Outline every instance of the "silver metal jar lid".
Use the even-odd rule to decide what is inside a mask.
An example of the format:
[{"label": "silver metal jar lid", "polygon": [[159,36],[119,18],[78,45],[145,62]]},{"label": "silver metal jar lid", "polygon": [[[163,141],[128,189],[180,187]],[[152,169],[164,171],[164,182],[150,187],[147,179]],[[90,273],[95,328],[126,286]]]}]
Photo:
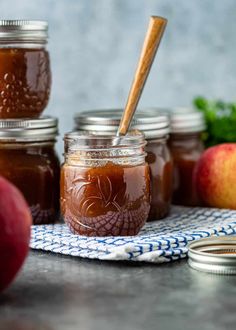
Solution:
[{"label": "silver metal jar lid", "polygon": [[[76,114],[74,118],[76,126],[76,130],[83,131],[87,131],[96,132],[97,134],[108,135],[114,134],[116,132],[119,125],[122,114],[122,109],[108,109],[106,110],[97,110],[81,112]],[[131,128],[136,129],[142,131],[147,139],[162,137],[166,135],[170,132],[169,123],[169,118],[168,114],[155,111],[149,109],[145,110],[137,110],[132,122]]]},{"label": "silver metal jar lid", "polygon": [[189,244],[188,249],[189,247],[188,258],[189,256],[188,262],[191,267],[198,270],[210,273],[225,274],[231,275],[236,274],[236,236],[232,236],[230,237],[214,237],[201,239],[193,242]]},{"label": "silver metal jar lid", "polygon": [[58,121],[55,117],[44,116],[36,119],[8,119],[0,120],[0,141],[13,141],[17,142],[32,141],[47,141],[55,139],[58,134]]},{"label": "silver metal jar lid", "polygon": [[199,111],[193,110],[195,109],[179,108],[174,108],[176,109],[169,110],[170,118],[171,133],[185,133],[200,132],[205,130],[205,122],[203,113]]},{"label": "silver metal jar lid", "polygon": [[48,34],[48,24],[46,21],[30,20],[0,20],[0,43],[9,42],[26,42],[45,43],[47,42]]}]

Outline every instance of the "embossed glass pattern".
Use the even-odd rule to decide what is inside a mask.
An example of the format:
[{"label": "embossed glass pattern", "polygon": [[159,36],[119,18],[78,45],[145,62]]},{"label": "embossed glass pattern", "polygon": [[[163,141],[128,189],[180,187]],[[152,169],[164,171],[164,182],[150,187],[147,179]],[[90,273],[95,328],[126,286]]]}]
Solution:
[{"label": "embossed glass pattern", "polygon": [[[27,25],[27,21],[22,21],[22,25],[16,25],[18,21],[12,21],[12,25],[0,25],[0,112],[0,118],[38,118],[47,105],[50,95],[51,81],[50,60],[48,52],[45,47],[47,39],[47,33],[41,30],[42,26],[38,25],[38,31],[36,22],[33,31],[27,29],[33,26]],[[47,24],[43,27],[47,30]]]},{"label": "embossed glass pattern", "polygon": [[136,235],[145,223],[150,209],[150,187],[149,170],[148,166],[145,162],[145,154],[144,149],[145,143],[143,135],[139,133],[123,138],[119,146],[113,146],[113,138],[108,136],[97,136],[86,134],[72,133],[65,136],[65,151],[66,149],[65,162],[61,171],[61,210],[65,221],[74,233],[90,236],[99,236]]}]

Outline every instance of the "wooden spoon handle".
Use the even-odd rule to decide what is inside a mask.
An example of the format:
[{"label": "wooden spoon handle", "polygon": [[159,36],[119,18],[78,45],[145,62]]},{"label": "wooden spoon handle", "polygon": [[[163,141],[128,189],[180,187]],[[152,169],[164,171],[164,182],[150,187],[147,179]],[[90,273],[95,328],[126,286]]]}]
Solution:
[{"label": "wooden spoon handle", "polygon": [[120,124],[117,135],[125,135],[129,128],[133,115],[135,111],[147,78],[154,59],[157,50],[164,32],[167,22],[165,18],[155,16],[151,16],[149,23],[148,30],[144,42],[141,54],[135,74],[134,78],[129,94],[128,98],[122,118]]}]

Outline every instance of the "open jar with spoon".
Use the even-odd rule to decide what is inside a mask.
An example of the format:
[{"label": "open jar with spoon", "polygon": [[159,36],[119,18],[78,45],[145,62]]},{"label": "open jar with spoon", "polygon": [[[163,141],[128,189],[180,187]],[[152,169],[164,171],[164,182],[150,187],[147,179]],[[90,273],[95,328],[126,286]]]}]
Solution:
[{"label": "open jar with spoon", "polygon": [[165,18],[151,16],[147,32],[138,64],[124,110],[121,115],[118,127],[115,134],[107,137],[103,135],[99,136],[96,132],[73,132],[65,136],[65,162],[62,168],[61,177],[61,207],[62,213],[72,232],[89,236],[94,235],[101,236],[136,235],[147,219],[150,207],[150,184],[149,167],[145,160],[144,141],[144,135],[139,132],[133,133],[129,132],[129,128],[152,64],[167,23]]}]

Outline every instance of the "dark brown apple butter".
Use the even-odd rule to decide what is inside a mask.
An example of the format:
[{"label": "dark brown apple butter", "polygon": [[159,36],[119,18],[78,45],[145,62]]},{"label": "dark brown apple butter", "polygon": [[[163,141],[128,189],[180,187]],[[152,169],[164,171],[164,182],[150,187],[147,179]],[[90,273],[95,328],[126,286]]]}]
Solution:
[{"label": "dark brown apple butter", "polygon": [[201,205],[200,201],[197,195],[193,174],[194,172],[195,166],[203,151],[204,147],[201,137],[201,135],[205,127],[204,120],[202,113],[189,109],[176,109],[170,112],[171,126],[171,132],[169,142],[169,147],[173,158],[174,166],[173,202],[174,204],[188,206],[197,206]]},{"label": "dark brown apple butter", "polygon": [[41,21],[11,20],[0,20],[0,111],[0,119],[11,118],[38,118],[47,105],[49,99],[51,84],[51,77],[49,53],[46,49],[48,25],[47,22]]},{"label": "dark brown apple butter", "polygon": [[51,77],[49,55],[45,49],[1,48],[0,49],[0,118],[30,118],[39,117],[39,116],[47,105],[49,99],[51,83]]},{"label": "dark brown apple butter", "polygon": [[7,144],[2,144],[0,141],[0,175],[4,177],[16,185],[23,194],[30,207],[34,224],[40,224],[53,223],[58,220],[59,212],[59,188],[60,166],[58,158],[54,150],[54,145],[49,143],[25,144],[15,144],[14,146]]},{"label": "dark brown apple butter", "polygon": [[104,166],[90,169],[86,168],[79,168],[68,165],[64,165],[61,176],[61,206],[62,214],[66,222],[74,233],[90,236],[117,236],[136,235],[145,223],[150,208],[149,199],[149,180],[148,165],[141,165],[133,167],[123,166],[109,163]]},{"label": "dark brown apple butter", "polygon": [[[149,168],[145,161],[145,154],[141,146],[133,145],[128,150],[128,146],[120,146],[114,149],[107,138],[97,138],[102,139],[103,147],[94,140],[90,142],[90,149],[86,151],[82,149],[67,156],[61,171],[61,211],[65,221],[69,226],[73,233],[89,236],[115,236],[119,235],[124,236],[137,234],[145,223],[150,209],[150,187]],[[77,135],[77,144],[79,141],[79,135]],[[137,139],[138,144],[140,138],[141,134]],[[66,139],[71,138],[68,134]],[[74,138],[76,134],[71,133]]]},{"label": "dark brown apple butter", "polygon": [[170,148],[174,162],[174,176],[173,199],[173,203],[178,205],[191,206],[199,206],[200,204],[199,198],[197,196],[196,188],[194,183],[194,179],[193,175],[196,164],[202,153],[204,149],[203,144],[200,137],[200,133],[195,134],[171,134],[170,138],[169,143]]},{"label": "dark brown apple butter", "polygon": [[54,148],[57,131],[57,122],[54,118],[44,117],[45,118],[30,120],[0,120],[0,176],[4,177],[16,185],[23,194],[30,207],[34,224],[43,224],[56,222],[59,218],[59,193],[60,165],[58,157]]},{"label": "dark brown apple butter", "polygon": [[170,208],[172,192],[173,176],[173,164],[171,156],[168,148],[166,144],[166,138],[161,138],[157,139],[149,139],[146,147],[147,155],[146,160],[149,165],[150,169],[151,189],[151,206],[148,218],[148,221],[152,221],[164,218],[168,213]]}]

